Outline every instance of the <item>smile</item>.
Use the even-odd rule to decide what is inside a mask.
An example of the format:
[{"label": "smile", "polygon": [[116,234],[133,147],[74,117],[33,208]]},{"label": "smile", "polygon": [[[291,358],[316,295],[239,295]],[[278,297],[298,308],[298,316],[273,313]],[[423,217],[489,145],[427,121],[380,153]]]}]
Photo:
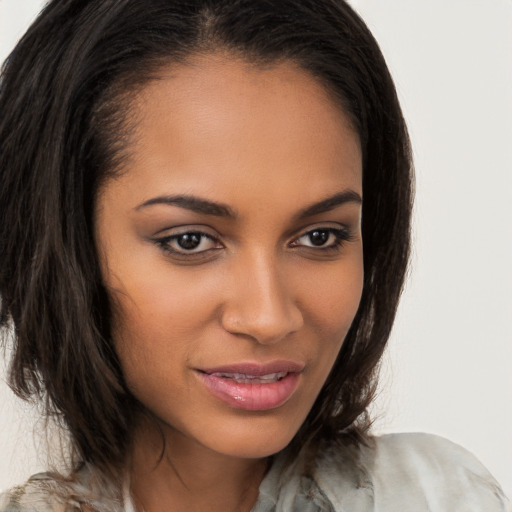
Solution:
[{"label": "smile", "polygon": [[304,366],[293,363],[281,363],[277,362],[269,365],[238,365],[234,367],[227,367],[208,370],[199,370],[198,374],[202,382],[211,394],[225,403],[235,408],[252,411],[263,411],[277,408],[285,404],[295,392],[299,384]]},{"label": "smile", "polygon": [[276,373],[272,373],[265,375],[259,376],[241,373],[214,373],[210,375],[221,378],[226,379],[231,379],[237,383],[244,384],[267,384],[279,381],[288,375],[288,372],[280,372]]}]

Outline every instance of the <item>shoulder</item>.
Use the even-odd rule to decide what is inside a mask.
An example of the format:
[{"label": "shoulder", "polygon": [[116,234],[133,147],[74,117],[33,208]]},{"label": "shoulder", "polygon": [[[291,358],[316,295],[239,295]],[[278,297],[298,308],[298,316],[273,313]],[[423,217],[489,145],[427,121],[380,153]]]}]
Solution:
[{"label": "shoulder", "polygon": [[50,473],[40,473],[33,476],[24,484],[13,488],[0,495],[0,512],[119,512],[123,509],[122,500],[117,487],[106,485],[104,480],[98,477],[97,473],[86,467],[72,479],[63,477],[59,475]]},{"label": "shoulder", "polygon": [[331,445],[324,447],[318,455],[315,477],[319,486],[329,498],[336,510],[350,509],[354,511],[393,510],[451,512],[455,510],[462,512],[505,512],[508,502],[499,485],[482,464],[469,452],[458,445],[438,436],[419,434],[397,434],[375,437],[371,446],[357,449],[353,446]]},{"label": "shoulder", "polygon": [[396,434],[377,438],[373,458],[373,471],[375,484],[379,491],[389,497],[389,489],[397,489],[404,485],[416,492],[409,499],[423,500],[432,510],[452,510],[485,511],[505,510],[506,500],[499,485],[489,472],[474,455],[455,443],[440,437],[426,434]]},{"label": "shoulder", "polygon": [[0,495],[0,512],[64,512],[66,509],[66,504],[62,497],[59,487],[59,482],[48,473],[41,473],[33,476],[23,485],[17,486]]}]

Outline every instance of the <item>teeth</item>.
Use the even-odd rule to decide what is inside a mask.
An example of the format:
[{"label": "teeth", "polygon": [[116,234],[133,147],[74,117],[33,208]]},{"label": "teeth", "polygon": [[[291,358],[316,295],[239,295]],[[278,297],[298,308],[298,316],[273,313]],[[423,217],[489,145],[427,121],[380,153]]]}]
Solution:
[{"label": "teeth", "polygon": [[286,376],[288,372],[281,372],[273,373],[265,375],[257,376],[247,374],[237,373],[224,373],[218,372],[211,375],[222,378],[226,378],[242,384],[259,384],[272,383],[281,380]]}]

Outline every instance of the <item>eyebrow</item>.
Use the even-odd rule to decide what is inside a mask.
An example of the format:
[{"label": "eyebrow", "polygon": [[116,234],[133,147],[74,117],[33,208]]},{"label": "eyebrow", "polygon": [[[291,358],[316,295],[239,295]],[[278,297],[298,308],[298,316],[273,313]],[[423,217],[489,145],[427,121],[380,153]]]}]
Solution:
[{"label": "eyebrow", "polygon": [[[238,216],[236,211],[224,204],[204,199],[196,196],[188,195],[167,195],[156,197],[148,200],[135,208],[136,210],[140,210],[150,206],[160,204],[176,206],[202,214],[234,219]],[[352,190],[345,190],[309,206],[298,212],[295,218],[300,220],[309,217],[330,211],[346,203],[354,202],[360,204],[362,203],[362,198],[358,193]]]},{"label": "eyebrow", "polygon": [[135,208],[138,210],[157,204],[164,204],[183,208],[202,214],[210,215],[219,217],[236,218],[237,216],[236,212],[228,206],[221,203],[211,201],[194,196],[188,195],[172,195],[170,196],[160,196],[148,200]]},{"label": "eyebrow", "polygon": [[319,202],[313,204],[305,208],[298,213],[296,217],[298,219],[302,219],[330,211],[346,203],[352,203],[362,204],[362,197],[356,191],[348,189],[350,190],[345,190],[327,198]]}]

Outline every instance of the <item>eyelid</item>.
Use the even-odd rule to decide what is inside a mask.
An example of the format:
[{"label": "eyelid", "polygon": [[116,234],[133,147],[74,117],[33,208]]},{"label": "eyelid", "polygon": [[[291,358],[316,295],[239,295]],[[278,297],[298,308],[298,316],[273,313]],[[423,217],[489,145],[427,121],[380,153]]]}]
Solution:
[{"label": "eyelid", "polygon": [[313,231],[317,230],[321,230],[336,231],[341,232],[352,233],[353,230],[348,225],[337,223],[333,223],[326,222],[322,223],[317,223],[303,228],[299,230],[298,234],[293,237],[292,241],[304,236]]},{"label": "eyelid", "polygon": [[[307,251],[312,251],[317,254],[322,254],[335,253],[342,250],[346,242],[350,242],[356,239],[351,228],[345,225],[336,224],[336,226],[321,224],[310,226],[299,233],[289,244],[293,249],[299,249]],[[325,231],[329,232],[329,238],[334,234],[334,239],[330,244],[317,246],[313,245],[299,244],[300,239],[316,231]]]},{"label": "eyelid", "polygon": [[[186,233],[195,232],[204,234],[213,238],[218,238],[219,235],[216,234],[216,230],[207,225],[201,224],[183,224],[170,227],[166,227],[157,231],[153,233],[153,237],[160,235],[160,238],[173,236]],[[167,233],[163,236],[162,233]]]},{"label": "eyelid", "polygon": [[[175,228],[167,228],[156,233],[166,233],[165,235],[152,237],[152,241],[163,251],[169,255],[178,259],[187,260],[198,259],[203,258],[208,255],[213,251],[220,249],[219,245],[223,246],[219,236],[214,235],[205,230],[204,226],[200,227],[188,226],[182,226]],[[215,243],[217,247],[213,247],[195,252],[193,249],[189,251],[185,249],[181,250],[173,248],[170,244],[181,236],[186,235],[187,234],[196,234],[208,239]]]},{"label": "eyelid", "polygon": [[[205,226],[184,225],[175,227],[159,230],[150,240],[169,256],[185,262],[187,260],[192,263],[195,261],[206,260],[212,257],[214,252],[225,247],[221,240],[221,235],[209,233],[211,228]],[[319,224],[310,225],[302,229],[287,245],[295,250],[302,250],[312,252],[316,254],[326,254],[339,252],[345,244],[357,238],[353,233],[354,229],[349,226],[338,223],[317,223]],[[179,249],[174,248],[170,245],[173,241],[186,234],[196,234],[212,241],[215,246],[197,251],[193,248],[189,250],[183,248]],[[332,240],[326,245],[311,245],[300,243],[300,239],[309,235],[315,231],[324,231],[329,232],[328,243],[330,237],[334,235],[334,240]],[[155,236],[160,233],[166,233],[161,236]]]}]

